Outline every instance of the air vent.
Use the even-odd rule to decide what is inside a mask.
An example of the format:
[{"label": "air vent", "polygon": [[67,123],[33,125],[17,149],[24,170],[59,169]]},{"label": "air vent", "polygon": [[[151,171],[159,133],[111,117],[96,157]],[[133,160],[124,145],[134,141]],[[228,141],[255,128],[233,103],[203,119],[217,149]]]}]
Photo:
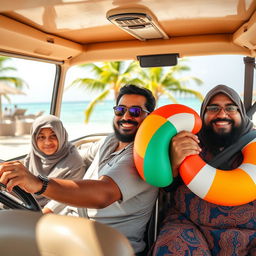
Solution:
[{"label": "air vent", "polygon": [[169,39],[165,32],[161,29],[153,15],[147,10],[127,10],[113,9],[108,12],[107,15],[108,20],[125,31],[132,35],[138,39],[143,41],[151,39]]}]

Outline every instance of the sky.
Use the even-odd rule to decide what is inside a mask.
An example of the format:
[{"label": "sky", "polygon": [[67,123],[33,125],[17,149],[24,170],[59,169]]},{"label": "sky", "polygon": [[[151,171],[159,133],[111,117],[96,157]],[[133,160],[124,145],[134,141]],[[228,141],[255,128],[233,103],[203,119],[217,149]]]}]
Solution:
[{"label": "sky", "polygon": [[[220,84],[231,86],[241,95],[243,91],[244,75],[244,67],[243,56],[235,55],[224,56],[222,55],[215,55],[213,56],[189,57],[186,63],[190,68],[190,72],[184,73],[184,76],[194,76],[201,79],[203,83],[200,87],[193,84],[189,85],[194,89],[200,91],[204,96],[213,86]],[[26,81],[30,88],[22,90],[28,95],[12,95],[11,98],[12,102],[41,102],[50,101],[51,98],[49,93],[50,87],[53,83],[54,79],[55,66],[47,63],[38,63],[34,61],[26,61],[18,59],[13,62],[18,70],[16,74],[21,77]],[[85,90],[79,89],[80,93],[76,93],[78,89],[70,89],[64,93],[64,100],[67,101],[91,100],[86,95]],[[68,73],[66,85],[70,84],[76,77],[83,77],[84,75],[79,68],[72,68]],[[256,74],[253,79],[256,80]],[[4,103],[7,102],[3,100]]]}]

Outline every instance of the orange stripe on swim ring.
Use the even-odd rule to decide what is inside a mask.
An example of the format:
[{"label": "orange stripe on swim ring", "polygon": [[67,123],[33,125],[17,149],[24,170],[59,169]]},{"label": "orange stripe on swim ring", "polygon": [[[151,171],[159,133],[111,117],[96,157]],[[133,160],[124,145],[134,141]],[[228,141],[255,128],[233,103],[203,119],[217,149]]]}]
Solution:
[{"label": "orange stripe on swim ring", "polygon": [[180,166],[180,174],[184,182],[193,193],[205,200],[212,203],[225,206],[233,206],[245,204],[255,200],[256,198],[256,162],[255,158],[256,144],[256,139],[254,139],[245,146],[242,150],[244,158],[242,163],[239,167],[232,170],[223,170],[217,169],[209,165],[205,162],[197,155],[187,157]]},{"label": "orange stripe on swim ring", "polygon": [[184,130],[196,133],[201,129],[201,120],[197,113],[192,109],[184,105],[178,104],[171,104],[160,107],[147,116],[139,128],[134,141],[134,159],[136,167],[141,177],[147,182],[152,185],[160,187],[168,186],[173,180],[169,154],[169,145],[172,138],[174,136],[180,131]]}]

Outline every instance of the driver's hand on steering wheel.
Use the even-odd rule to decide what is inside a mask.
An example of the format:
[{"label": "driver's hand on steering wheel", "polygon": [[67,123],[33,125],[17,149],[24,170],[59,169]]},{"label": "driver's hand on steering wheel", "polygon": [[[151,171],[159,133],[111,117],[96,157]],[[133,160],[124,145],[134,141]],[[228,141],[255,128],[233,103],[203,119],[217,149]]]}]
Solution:
[{"label": "driver's hand on steering wheel", "polygon": [[34,175],[19,161],[9,161],[11,162],[0,163],[0,183],[6,185],[6,191],[11,192],[14,186],[18,186],[24,190],[28,193],[34,193],[40,190],[41,190],[42,186],[43,185],[41,180],[39,179]]}]

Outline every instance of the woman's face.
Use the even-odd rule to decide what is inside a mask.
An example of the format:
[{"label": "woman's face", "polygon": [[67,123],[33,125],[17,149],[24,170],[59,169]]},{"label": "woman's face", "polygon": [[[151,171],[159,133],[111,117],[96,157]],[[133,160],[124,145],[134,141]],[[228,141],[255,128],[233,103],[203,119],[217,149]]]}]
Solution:
[{"label": "woman's face", "polygon": [[50,128],[42,128],[38,134],[37,138],[36,139],[37,146],[41,152],[42,150],[42,152],[47,155],[51,155],[55,153],[58,149],[59,144],[58,141],[57,137],[53,130]]}]

